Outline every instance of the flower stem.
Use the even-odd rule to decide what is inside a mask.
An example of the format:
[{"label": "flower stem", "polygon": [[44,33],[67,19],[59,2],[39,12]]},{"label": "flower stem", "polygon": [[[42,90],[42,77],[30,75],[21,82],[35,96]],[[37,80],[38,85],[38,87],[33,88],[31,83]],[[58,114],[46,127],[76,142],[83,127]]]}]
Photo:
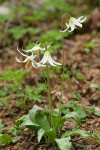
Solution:
[{"label": "flower stem", "polygon": [[[65,59],[65,55],[64,46],[64,39],[63,32],[62,33],[61,31],[62,37],[62,49],[63,51],[62,58],[63,56],[62,60],[63,58],[62,63],[62,69],[63,69],[62,74],[62,78],[61,82],[62,80],[60,89],[61,91],[60,103],[59,108],[59,117],[61,117],[61,108],[62,102],[63,92],[64,78],[64,66],[65,62],[64,64]],[[62,30],[63,31],[64,18],[65,16],[69,16],[70,18],[70,14],[66,13],[62,16],[61,26]]]},{"label": "flower stem", "polygon": [[48,92],[47,91],[48,95],[48,104],[49,116],[49,120],[52,127],[52,115],[51,108],[52,110],[52,105],[51,100],[52,102],[51,97],[51,95],[50,82],[49,70],[49,66],[47,64],[46,68],[47,74],[47,80]]}]

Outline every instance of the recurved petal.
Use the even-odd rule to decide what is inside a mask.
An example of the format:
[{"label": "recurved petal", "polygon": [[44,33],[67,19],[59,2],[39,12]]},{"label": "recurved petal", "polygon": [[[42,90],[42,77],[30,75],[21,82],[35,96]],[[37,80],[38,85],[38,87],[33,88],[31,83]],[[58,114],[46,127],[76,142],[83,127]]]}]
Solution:
[{"label": "recurved petal", "polygon": [[49,64],[53,66],[57,66],[53,63],[53,60],[50,56],[48,59]]},{"label": "recurved petal", "polygon": [[50,56],[48,60],[49,62],[52,66],[61,65],[61,64],[53,60],[51,56]]},{"label": "recurved petal", "polygon": [[[86,16],[82,16],[77,19],[80,23],[82,23],[86,20]],[[82,20],[82,18],[83,18],[83,19]]]},{"label": "recurved petal", "polygon": [[17,51],[23,56],[27,57],[28,56],[20,52],[20,51],[17,46]]},{"label": "recurved petal", "polygon": [[62,64],[57,62],[53,60],[53,63],[56,65],[62,65]]},{"label": "recurved petal", "polygon": [[34,68],[38,68],[39,66],[39,64],[34,61],[32,61],[32,65]]},{"label": "recurved petal", "polygon": [[22,63],[23,63],[27,62],[28,58],[27,58],[23,61],[21,61],[16,57],[17,62]]},{"label": "recurved petal", "polygon": [[66,22],[66,26],[68,30],[69,26]]},{"label": "recurved petal", "polygon": [[65,32],[69,29],[67,27],[66,29],[62,31],[60,29],[60,32]]},{"label": "recurved petal", "polygon": [[25,52],[32,52],[32,49],[24,50],[25,49],[21,49]]}]

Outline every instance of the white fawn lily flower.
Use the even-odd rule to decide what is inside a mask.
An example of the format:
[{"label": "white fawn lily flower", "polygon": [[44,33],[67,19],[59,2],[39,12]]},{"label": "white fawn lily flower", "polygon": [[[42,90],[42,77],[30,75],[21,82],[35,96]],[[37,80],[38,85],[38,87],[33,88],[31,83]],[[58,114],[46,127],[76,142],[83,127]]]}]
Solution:
[{"label": "white fawn lily flower", "polygon": [[34,59],[35,59],[37,55],[33,55],[33,53],[29,56],[24,54],[21,52],[20,51],[18,48],[17,46],[18,53],[19,52],[22,56],[26,57],[24,61],[19,60],[16,56],[16,58],[17,62],[22,63],[26,63],[26,68],[29,63],[31,60],[32,66],[36,68],[37,67],[39,67],[37,62],[34,61]]},{"label": "white fawn lily flower", "polygon": [[[78,28],[76,27],[81,27],[82,29],[82,24],[86,19],[86,15],[85,17],[83,16],[82,16],[77,19],[73,17],[70,18],[69,23],[69,24],[66,23],[67,28],[64,30],[59,32],[63,32],[67,31],[71,32],[75,30],[74,29]],[[70,30],[68,29],[71,28]]]},{"label": "white fawn lily flower", "polygon": [[[23,51],[28,52],[32,52],[37,55],[38,55],[40,50],[45,50],[45,46],[44,48],[41,48],[40,45],[41,43],[37,44],[31,49],[27,50],[22,49]],[[47,50],[50,46],[51,45],[47,45]]]},{"label": "white fawn lily flower", "polygon": [[53,60],[49,52],[47,50],[44,54],[43,58],[42,59],[39,63],[40,67],[44,65],[44,67],[46,63],[48,63],[52,66],[61,65],[63,65]]}]

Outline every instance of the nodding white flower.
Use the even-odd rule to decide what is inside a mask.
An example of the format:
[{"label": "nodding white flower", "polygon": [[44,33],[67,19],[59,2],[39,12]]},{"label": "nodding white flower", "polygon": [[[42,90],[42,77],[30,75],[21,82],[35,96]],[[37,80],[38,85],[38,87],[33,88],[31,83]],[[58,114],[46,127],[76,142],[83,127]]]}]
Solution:
[{"label": "nodding white flower", "polygon": [[[40,50],[45,50],[45,46],[44,48],[41,48],[40,45],[41,43],[37,44],[31,49],[27,50],[22,49],[23,51],[28,52],[32,52],[37,55],[38,55]],[[47,50],[50,46],[51,45],[47,45]]]},{"label": "nodding white flower", "polygon": [[[86,15],[85,17],[83,16],[82,16],[77,19],[73,17],[70,18],[69,23],[69,24],[66,23],[67,28],[64,30],[60,32],[63,32],[67,31],[72,32],[75,28],[76,30],[77,26],[82,28],[82,24],[86,19]],[[71,28],[70,30],[68,29]]]},{"label": "nodding white flower", "polygon": [[47,50],[44,54],[43,58],[42,59],[39,63],[40,66],[44,66],[43,65],[45,66],[46,63],[48,63],[53,66],[59,65],[63,65],[53,60],[49,52]]},{"label": "nodding white flower", "polygon": [[26,67],[28,65],[31,60],[31,62],[33,67],[39,67],[37,62],[34,61],[34,59],[35,59],[37,55],[33,55],[33,53],[29,56],[24,54],[21,52],[20,51],[17,46],[18,53],[19,52],[22,56],[26,57],[24,61],[19,60],[16,56],[16,58],[17,62],[22,63],[26,63]]}]

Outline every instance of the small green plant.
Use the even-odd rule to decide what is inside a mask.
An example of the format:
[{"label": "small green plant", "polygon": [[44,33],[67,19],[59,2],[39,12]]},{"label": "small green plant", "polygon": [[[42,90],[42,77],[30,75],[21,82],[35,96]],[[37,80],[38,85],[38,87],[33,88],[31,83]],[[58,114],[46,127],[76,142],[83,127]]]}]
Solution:
[{"label": "small green plant", "polygon": [[77,112],[77,113],[80,117],[80,119],[83,119],[87,117],[87,114],[85,110],[82,106],[77,105],[77,103],[72,101],[69,101],[67,104],[66,102],[62,108],[62,110],[65,114],[67,110],[68,112],[68,109],[72,109],[73,111]]},{"label": "small green plant", "polygon": [[22,80],[28,73],[26,70],[14,70],[16,71],[9,70],[5,70],[1,76],[0,75],[0,80],[3,81],[7,82],[8,81],[12,81],[13,83],[13,85],[19,85]]},{"label": "small green plant", "polygon": [[[73,131],[67,131],[63,134],[62,132],[61,134],[61,130],[63,126],[65,121],[71,118],[72,118],[76,121],[77,125],[80,125],[81,121],[79,116],[77,112],[69,112],[65,115],[61,117],[59,115],[59,109],[54,109],[51,111],[52,115],[52,123],[49,115],[49,111],[40,107],[36,105],[34,105],[34,106],[29,112],[29,114],[16,120],[14,124],[15,128],[19,129],[25,126],[33,131],[35,130],[37,133],[37,139],[39,143],[42,139],[45,139],[46,143],[51,143],[51,147],[56,144],[54,143],[56,142],[58,146],[61,150],[66,150],[64,149],[70,150],[72,146],[71,141],[71,136],[76,135],[80,135],[96,139],[96,140],[100,139],[100,137],[96,136],[95,136],[91,133],[87,131],[76,129],[71,130]],[[57,135],[59,135],[59,138],[57,138]]]},{"label": "small green plant", "polygon": [[84,79],[84,75],[82,73],[78,73],[75,69],[72,69],[71,72],[74,77],[79,80],[83,80]]},{"label": "small green plant", "polygon": [[[82,23],[86,20],[86,17],[82,16],[76,19],[77,18],[72,17],[69,15],[70,16],[69,23],[66,23],[66,29],[61,31],[62,35],[57,31],[56,30],[52,30],[45,33],[41,38],[42,41],[45,42],[45,46],[43,49],[40,45],[40,43],[35,45],[33,48],[27,50],[22,52],[17,49],[20,54],[25,57],[24,61],[20,61],[17,57],[16,60],[20,63],[26,63],[26,66],[30,61],[34,68],[39,68],[44,67],[46,72],[44,74],[46,84],[47,92],[47,105],[45,108],[35,105],[33,107],[29,112],[28,114],[18,119],[14,122],[14,127],[17,129],[21,129],[19,128],[25,127],[33,131],[37,131],[37,138],[38,142],[43,141],[45,140],[46,144],[51,144],[52,149],[53,148],[57,147],[62,150],[70,150],[72,146],[71,140],[72,136],[77,135],[85,136],[96,140],[100,140],[100,136],[96,136],[89,132],[88,131],[80,130],[76,127],[79,127],[84,119],[88,116],[85,110],[82,106],[78,106],[76,102],[71,102],[67,103],[64,107],[62,104],[62,98],[63,94],[64,80],[66,79],[65,72],[67,68],[66,69],[64,65],[65,59],[64,47],[62,51],[63,53],[63,59],[62,64],[58,62],[55,61],[51,56],[49,49],[50,49],[50,45],[46,45],[48,44],[44,41],[55,41],[55,39],[58,43],[61,39],[62,41],[62,48],[63,46],[63,38],[66,37],[62,34],[67,31],[67,36],[78,27],[82,27]],[[51,92],[50,75],[51,71],[51,67],[58,66],[60,66],[63,65],[62,72],[61,93],[61,95],[59,99],[59,108],[54,109],[53,106]],[[76,125],[74,130],[68,131],[64,131],[64,134],[62,128],[64,127],[64,123],[71,118],[76,121]],[[24,96],[27,95],[31,99],[33,94],[35,98],[34,94],[38,95],[37,94],[38,92],[34,93],[28,86],[24,90]],[[76,70],[72,70],[71,72],[73,76],[80,80],[84,79],[84,75],[80,73],[77,73]],[[44,86],[39,85],[38,88],[39,92],[39,94],[45,90]],[[78,100],[79,100],[80,96],[79,94],[73,96]],[[44,54],[43,55],[42,59],[37,62],[36,58],[41,59],[40,54]],[[57,6],[58,9],[62,9],[60,5]],[[64,16],[63,14],[62,21],[62,25],[64,20]],[[59,1],[57,0],[52,2],[54,3],[54,4]],[[26,52],[26,54],[23,53]],[[69,77],[68,75],[67,78]]]},{"label": "small green plant", "polygon": [[[41,92],[42,94],[42,92],[46,92],[46,88],[45,84],[41,84],[43,83],[39,84],[41,83],[37,84],[37,87],[35,88],[30,88],[29,86],[25,86],[22,90],[21,94],[20,91],[16,93],[16,97],[18,100],[17,102],[16,100],[15,106],[18,107],[20,106],[21,108],[21,106],[25,108],[26,108],[26,101],[28,101],[41,102],[42,100]],[[37,89],[38,87],[38,91]]]},{"label": "small green plant", "polygon": [[89,108],[89,113],[94,115],[100,117],[100,109],[98,107],[92,106]]},{"label": "small green plant", "polygon": [[0,122],[0,146],[2,146],[2,145],[10,143],[12,141],[10,136],[7,134],[3,134],[2,131],[3,133],[4,124],[3,126],[2,122]]},{"label": "small green plant", "polygon": [[[0,149],[3,145],[11,143],[15,143],[19,141],[21,137],[20,136],[16,136],[16,134],[12,134],[16,137],[12,137],[8,134],[9,133],[10,133],[12,132],[9,132],[10,130],[8,132],[8,133],[2,133],[5,131],[3,131],[4,129],[4,124],[3,126],[2,122],[0,122]],[[13,131],[14,132],[16,129],[13,130]]]},{"label": "small green plant", "polygon": [[94,88],[100,90],[100,84],[96,84],[92,83],[91,85],[90,83],[90,88]]},{"label": "small green plant", "polygon": [[75,95],[74,93],[72,97],[76,100],[80,100],[81,95],[79,94],[81,93],[76,93]]},{"label": "small green plant", "polygon": [[[49,115],[49,111],[45,109],[43,109],[43,108],[36,105],[29,111],[29,114],[15,121],[14,125],[17,129],[18,128],[25,126],[30,129],[33,130],[37,131],[38,134],[37,137],[39,143],[43,137],[44,137],[47,143],[53,142],[53,143],[58,139],[56,139],[58,132],[59,134],[61,130],[64,123],[67,119],[72,118],[76,121],[79,126],[80,122],[80,119],[77,113],[75,112],[70,112],[65,115],[66,116],[60,117],[59,116],[59,109],[53,110],[52,110],[51,114],[52,112],[52,123]],[[70,143],[69,140],[68,142]]]},{"label": "small green plant", "polygon": [[14,20],[12,19],[16,16],[13,14],[5,14],[7,15],[0,14],[0,22],[3,23],[9,20]]},{"label": "small green plant", "polygon": [[98,44],[93,40],[92,40],[88,43],[83,44],[84,48],[84,52],[88,54],[89,52],[90,54],[90,51],[94,48],[99,46],[99,44]]},{"label": "small green plant", "polygon": [[[8,33],[9,31],[9,35],[10,33],[14,39],[17,40],[18,40],[24,37],[27,33],[32,36],[33,36],[39,33],[40,31],[40,29],[38,28],[35,29],[31,27],[27,27],[22,25],[23,26],[19,25],[21,26],[17,26],[13,28],[9,29]],[[19,33],[19,31],[20,31],[20,32]]]},{"label": "small green plant", "polygon": [[6,104],[7,104],[8,100],[9,100],[10,96],[5,96],[7,97],[1,97],[0,100],[0,106],[2,106]]}]

